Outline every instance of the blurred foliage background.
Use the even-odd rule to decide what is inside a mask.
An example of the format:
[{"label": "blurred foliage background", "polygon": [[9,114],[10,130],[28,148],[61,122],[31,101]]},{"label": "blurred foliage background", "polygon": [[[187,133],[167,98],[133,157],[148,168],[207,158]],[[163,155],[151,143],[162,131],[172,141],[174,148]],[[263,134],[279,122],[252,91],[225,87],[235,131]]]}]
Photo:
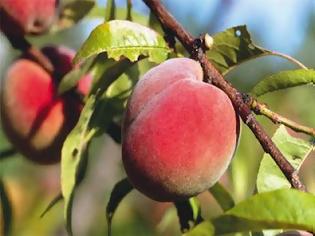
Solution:
[{"label": "blurred foliage background", "polygon": [[[172,14],[190,31],[197,36],[201,33],[206,32],[213,34],[235,25],[246,24],[255,43],[266,48],[289,54],[311,68],[315,68],[315,2],[311,0],[300,1],[296,0],[269,0],[261,1],[239,0],[204,0],[196,1],[166,0],[163,1]],[[60,191],[60,165],[42,166],[35,165],[17,155],[0,161],[0,176],[4,179],[13,207],[13,235],[66,235],[63,223],[63,206],[60,202],[43,218],[38,218],[47,205]],[[90,154],[90,160],[87,177],[79,188],[74,207],[74,235],[106,235],[105,207],[111,190],[115,183],[125,176],[121,161],[120,146],[106,134],[93,141]],[[171,204],[154,202],[134,190],[119,207],[113,223],[113,235],[119,236],[138,235],[180,235],[175,209]],[[243,124],[243,128],[239,146],[232,163],[227,172],[220,181],[226,186],[238,202],[255,192],[255,183],[258,167],[263,154],[262,149],[248,128]],[[275,111],[305,125],[315,127],[315,93],[314,86],[305,86],[277,92],[261,97],[260,101],[265,102]],[[295,68],[295,66],[282,59],[271,57],[264,57],[241,65],[227,76],[228,80],[243,92],[248,92],[254,84],[265,76],[282,70]],[[59,44],[78,49],[91,30],[104,20],[100,17],[87,17],[74,27],[60,32],[28,39],[39,47],[48,44]],[[4,35],[0,33],[0,75],[2,80],[8,66],[21,52],[12,49]],[[301,175],[310,192],[315,193],[315,156],[313,152],[302,166]],[[218,214],[220,209],[208,192],[200,195],[203,215],[207,218]],[[141,0],[132,0],[136,13],[148,16],[149,12]],[[265,118],[258,117],[271,136],[277,127]],[[0,150],[11,147],[1,130],[0,135]],[[125,7],[125,0],[118,0],[116,6]],[[98,7],[105,7],[107,1],[98,1]],[[150,69],[146,66],[144,70]]]}]

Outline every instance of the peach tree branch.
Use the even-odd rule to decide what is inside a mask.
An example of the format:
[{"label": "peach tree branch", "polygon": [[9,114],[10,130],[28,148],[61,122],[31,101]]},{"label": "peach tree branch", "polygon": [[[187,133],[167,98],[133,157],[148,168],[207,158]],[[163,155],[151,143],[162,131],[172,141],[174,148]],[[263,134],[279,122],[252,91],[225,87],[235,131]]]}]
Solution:
[{"label": "peach tree branch", "polygon": [[199,61],[204,71],[204,81],[213,84],[225,92],[231,100],[237,112],[240,116],[245,124],[250,128],[266,153],[270,154],[273,159],[279,167],[293,187],[303,191],[307,191],[304,185],[300,180],[295,169],[286,159],[280,151],[275,145],[259,123],[257,121],[251,111],[250,107],[244,99],[243,95],[228,82],[223,77],[208,59],[202,48],[203,43],[201,39],[196,39],[179,24],[176,20],[161,3],[159,0],[143,0],[144,3],[150,8],[152,12],[158,19],[163,26],[163,29],[167,29],[174,37],[175,35],[192,57]]},{"label": "peach tree branch", "polygon": [[48,73],[52,73],[54,69],[53,65],[50,61],[39,49],[32,45],[23,37],[12,35],[6,32],[4,32],[4,33],[13,47],[23,52],[29,57],[35,61],[43,67]]}]

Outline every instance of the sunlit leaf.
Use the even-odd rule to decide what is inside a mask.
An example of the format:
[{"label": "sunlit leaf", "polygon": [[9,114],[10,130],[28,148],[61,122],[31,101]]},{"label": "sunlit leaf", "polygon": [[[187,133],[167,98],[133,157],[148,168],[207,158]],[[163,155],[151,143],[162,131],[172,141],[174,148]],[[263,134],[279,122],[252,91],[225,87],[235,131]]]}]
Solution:
[{"label": "sunlit leaf", "polygon": [[262,193],[253,196],[238,204],[223,215],[213,220],[213,223],[217,234],[247,231],[258,231],[264,229],[278,229],[285,228],[292,229],[290,228],[312,231],[315,229],[315,205],[315,196],[311,194],[292,189],[281,189],[273,191]]},{"label": "sunlit leaf", "polygon": [[[285,126],[281,125],[277,130],[274,135],[272,139],[281,152],[291,164],[294,168],[298,170],[301,166],[306,158],[315,147],[310,142],[297,138],[292,137],[286,130]],[[290,188],[291,185],[286,178],[269,154],[264,154],[263,158],[260,165],[257,178],[257,188],[258,192],[262,192],[274,190],[280,188]]]},{"label": "sunlit leaf", "polygon": [[102,93],[108,89],[111,84],[123,74],[125,73],[127,69],[131,67],[134,63],[126,59],[123,59],[119,61],[115,61],[112,59],[108,59],[105,55],[101,54],[100,53],[95,60],[91,70],[90,71],[91,75],[93,78],[93,80],[91,92],[94,93],[98,90]]},{"label": "sunlit leaf", "polygon": [[79,80],[83,78],[84,75],[87,75],[89,70],[91,66],[94,61],[93,60],[89,60],[81,66],[76,68],[75,68],[63,76],[63,77],[58,85],[58,94],[62,94],[70,90],[76,86]]},{"label": "sunlit leaf", "polygon": [[44,217],[46,214],[47,213],[59,202],[63,199],[63,197],[61,193],[58,194],[58,195],[54,197],[54,198],[48,205],[45,209],[40,216],[40,218]]},{"label": "sunlit leaf", "polygon": [[258,194],[251,197],[238,204],[233,208],[227,211],[222,215],[210,221],[205,221],[196,226],[196,227],[184,236],[201,235],[207,236],[241,232],[256,231],[260,231],[264,229],[296,229],[314,232],[315,230],[315,196],[312,194],[303,192],[293,189],[282,189]]},{"label": "sunlit leaf", "polygon": [[12,212],[12,208],[10,200],[5,186],[2,179],[0,177],[0,197],[1,215],[3,219],[3,235],[10,235],[10,233],[12,226],[13,221]]},{"label": "sunlit leaf", "polygon": [[62,194],[65,202],[64,209],[64,214],[66,221],[67,229],[70,235],[72,233],[71,220],[72,206],[74,194],[75,189],[82,179],[86,170],[88,150],[88,145],[96,130],[89,128],[89,123],[93,113],[96,97],[95,95],[90,95],[81,113],[78,123],[68,136],[64,143],[62,150],[61,171],[61,180]]},{"label": "sunlit leaf", "polygon": [[234,207],[235,204],[233,199],[229,192],[224,188],[225,187],[218,182],[216,184],[209,189],[209,191],[213,196],[215,199],[219,204],[224,211],[228,210],[233,207]]},{"label": "sunlit leaf", "polygon": [[160,62],[166,59],[169,52],[170,51],[162,36],[149,28],[133,22],[121,20],[113,20],[100,25],[94,29],[77,54],[74,60],[76,62],[83,60],[93,55],[105,52],[107,53],[108,57],[117,60],[124,56],[131,61],[136,61],[140,55],[148,56],[149,60],[155,62]]},{"label": "sunlit leaf", "polygon": [[213,224],[209,221],[204,221],[198,225],[190,231],[184,234],[183,236],[214,236],[215,234],[215,230]]},{"label": "sunlit leaf", "polygon": [[133,84],[129,77],[126,75],[122,75],[122,76],[111,84],[108,88],[106,92],[106,96],[112,98],[112,97],[121,96],[128,96],[131,92],[132,86]]},{"label": "sunlit leaf", "polygon": [[254,87],[251,92],[254,96],[260,96],[270,92],[277,91],[277,90],[290,88],[303,85],[309,85],[307,84],[314,85],[315,83],[315,70],[309,69],[300,69],[296,70],[282,71],[280,72],[267,77],[262,80],[256,85]]},{"label": "sunlit leaf", "polygon": [[106,209],[106,215],[108,226],[108,236],[112,235],[111,234],[111,230],[112,220],[115,212],[117,208],[125,196],[129,193],[130,193],[133,188],[133,187],[130,183],[126,177],[125,179],[123,179],[117,183],[116,184],[113,189],[108,203]]}]

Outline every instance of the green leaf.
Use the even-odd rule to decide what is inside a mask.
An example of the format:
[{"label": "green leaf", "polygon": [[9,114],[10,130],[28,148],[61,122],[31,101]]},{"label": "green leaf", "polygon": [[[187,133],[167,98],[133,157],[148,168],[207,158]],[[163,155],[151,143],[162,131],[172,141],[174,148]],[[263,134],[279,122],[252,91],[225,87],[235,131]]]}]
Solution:
[{"label": "green leaf", "polygon": [[112,235],[111,234],[111,230],[112,220],[115,212],[120,203],[127,194],[130,193],[133,188],[133,187],[130,183],[126,177],[125,179],[123,179],[117,183],[116,184],[113,189],[108,203],[106,209],[106,215],[108,226],[108,236]]},{"label": "green leaf", "polygon": [[209,221],[204,221],[198,225],[190,231],[184,234],[183,236],[214,236],[215,234],[215,230],[213,224]]},{"label": "green leaf", "polygon": [[76,0],[65,4],[60,14],[59,19],[57,23],[53,28],[52,31],[60,30],[71,27],[72,26],[77,23],[87,15],[91,10],[94,6],[95,4],[93,0]]},{"label": "green leaf", "polygon": [[94,60],[88,60],[88,61],[78,68],[75,68],[69,72],[65,75],[63,77],[58,85],[58,94],[60,95],[70,90],[76,86],[78,82],[83,76],[87,74],[91,67],[94,62]]},{"label": "green leaf", "polygon": [[92,93],[98,90],[102,93],[108,89],[114,81],[120,77],[127,69],[131,67],[134,63],[126,59],[123,59],[117,62],[111,59],[104,58],[103,54],[97,56],[97,58],[91,72],[93,79],[92,89]]},{"label": "green leaf", "polygon": [[[113,137],[116,142],[121,140],[119,124],[113,121],[114,118],[121,117],[124,111],[125,107],[126,100],[131,88],[131,84],[126,80],[127,70],[135,63],[133,63],[126,59],[121,60],[117,62],[111,59],[105,59],[103,55],[98,55],[97,59],[94,66],[90,72],[93,78],[92,93],[98,90],[102,96],[98,100],[93,116],[91,120],[91,127],[93,127],[98,131],[96,132],[101,134],[105,131],[109,133]],[[128,84],[124,85],[125,81]],[[128,81],[130,77],[128,74]],[[119,134],[117,133],[119,128]]]},{"label": "green leaf", "polygon": [[[273,141],[280,150],[285,157],[291,164],[294,168],[298,170],[301,166],[306,157],[309,155],[312,150],[314,150],[314,146],[310,142],[297,138],[292,137],[286,130],[285,126],[281,125],[277,130],[274,135],[272,139]],[[258,192],[262,192],[274,190],[280,188],[290,188],[291,185],[286,178],[269,154],[264,154],[263,158],[260,164],[256,183]]]},{"label": "green leaf", "polygon": [[279,229],[283,228],[288,229],[297,229],[315,232],[315,196],[309,193],[302,192],[294,189],[281,189],[273,191],[262,193],[253,196],[238,204],[233,208],[229,210],[224,214],[213,220],[212,221],[215,227],[216,234],[221,234],[248,231],[259,231],[265,229]]},{"label": "green leaf", "polygon": [[280,72],[267,77],[262,80],[256,85],[254,87],[251,92],[254,96],[260,96],[270,92],[276,91],[281,89],[285,89],[308,84],[314,85],[315,83],[315,70],[311,69],[306,70],[304,69],[300,69],[296,70],[282,71]]},{"label": "green leaf", "polygon": [[62,193],[65,203],[64,210],[64,214],[66,221],[67,229],[70,235],[72,235],[71,218],[72,207],[74,192],[76,188],[82,179],[84,175],[86,168],[87,163],[88,147],[89,142],[95,133],[95,130],[90,128],[89,125],[94,109],[96,99],[96,95],[91,94],[89,97],[81,113],[78,123],[68,136],[64,143],[62,150],[61,171],[61,181]]},{"label": "green leaf", "polygon": [[156,62],[160,62],[166,59],[170,50],[167,45],[162,36],[161,36],[151,29],[134,22],[119,20],[113,20],[100,25],[93,30],[90,35],[76,55],[74,60],[76,63],[93,55],[105,52],[107,53],[108,57],[118,60],[123,56],[127,58],[131,61],[136,61],[140,55],[148,56],[150,61]]},{"label": "green leaf", "polygon": [[63,197],[61,193],[58,194],[58,195],[54,197],[54,199],[50,202],[46,208],[42,213],[40,216],[40,218],[43,218],[46,214],[47,213],[59,202],[63,199]]},{"label": "green leaf", "polygon": [[210,60],[214,63],[214,65],[221,73],[226,74],[237,65],[254,58],[267,55],[271,55],[271,52],[257,46],[253,43],[250,35],[245,25],[235,26],[237,27],[230,28],[222,32],[218,33],[213,36],[214,43],[211,50],[207,51],[207,55]]},{"label": "green leaf", "polygon": [[116,10],[115,0],[107,0],[106,6],[105,21],[109,21],[115,19],[115,8]]},{"label": "green leaf", "polygon": [[10,235],[10,231],[12,226],[13,217],[12,216],[12,208],[11,203],[4,184],[2,179],[0,177],[0,205],[2,210],[0,216],[2,213],[3,223],[3,235]]},{"label": "green leaf", "polygon": [[197,198],[191,198],[187,200],[174,202],[175,206],[176,207],[182,232],[186,232],[195,226],[202,221],[200,204]]},{"label": "green leaf", "polygon": [[60,95],[70,90],[76,86],[77,84],[77,83],[83,75],[82,71],[79,69],[74,69],[72,70],[64,76],[58,86],[58,94]]},{"label": "green leaf", "polygon": [[209,191],[213,196],[219,204],[224,211],[226,211],[233,207],[234,207],[235,203],[232,197],[228,191],[224,188],[225,187],[218,182],[216,184],[209,189]]}]

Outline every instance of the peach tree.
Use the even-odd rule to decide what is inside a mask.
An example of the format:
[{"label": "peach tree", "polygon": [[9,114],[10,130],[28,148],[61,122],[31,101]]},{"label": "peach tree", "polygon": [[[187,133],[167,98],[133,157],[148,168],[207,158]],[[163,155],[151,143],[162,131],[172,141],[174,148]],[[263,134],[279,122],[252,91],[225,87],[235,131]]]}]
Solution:
[{"label": "peach tree", "polygon": [[[60,161],[61,175],[61,191],[43,213],[42,217],[59,201],[64,201],[64,220],[69,235],[73,234],[72,210],[76,191],[84,179],[89,162],[89,150],[93,139],[105,133],[121,145],[122,160],[127,177],[115,184],[106,207],[106,214],[109,236],[115,211],[126,196],[132,191],[138,191],[153,200],[173,203],[176,210],[181,231],[185,236],[233,234],[241,232],[249,234],[266,234],[267,229],[273,235],[290,230],[298,230],[302,234],[315,234],[315,197],[300,180],[299,169],[314,148],[315,129],[298,123],[271,110],[266,104],[259,101],[261,96],[279,90],[315,83],[315,71],[290,56],[263,48],[254,44],[245,25],[236,26],[212,35],[200,31],[200,37],[193,37],[169,12],[159,0],[142,0],[150,10],[149,16],[140,16],[132,11],[132,1],[127,1],[123,10],[117,8],[113,0],[108,0],[106,9],[100,9],[92,0],[81,0],[61,4],[57,1],[32,0],[26,1],[0,0],[1,30],[14,48],[23,52],[10,67],[1,86],[1,117],[3,129],[14,148],[0,151],[2,159],[17,151],[36,164],[50,164]],[[242,137],[241,126],[248,126],[265,152],[259,166],[256,182],[256,191],[248,198],[238,203],[219,180],[227,169]],[[298,69],[281,71],[261,79],[250,91],[240,91],[225,79],[229,72],[246,61],[265,56],[279,56],[293,63]],[[39,48],[29,42],[27,36],[61,31],[73,26],[81,20],[96,14],[105,16],[105,20],[93,30],[76,53],[60,45]],[[198,200],[198,194],[205,192],[211,194],[223,210],[218,217],[207,219],[202,214],[203,207]],[[0,189],[5,235],[9,234],[12,220],[10,205],[4,182],[0,176]],[[267,134],[264,128],[257,120],[255,115],[262,115],[278,126],[272,137]],[[292,131],[305,134],[303,138],[292,135]],[[148,62],[145,69],[141,65],[142,60]]]}]

